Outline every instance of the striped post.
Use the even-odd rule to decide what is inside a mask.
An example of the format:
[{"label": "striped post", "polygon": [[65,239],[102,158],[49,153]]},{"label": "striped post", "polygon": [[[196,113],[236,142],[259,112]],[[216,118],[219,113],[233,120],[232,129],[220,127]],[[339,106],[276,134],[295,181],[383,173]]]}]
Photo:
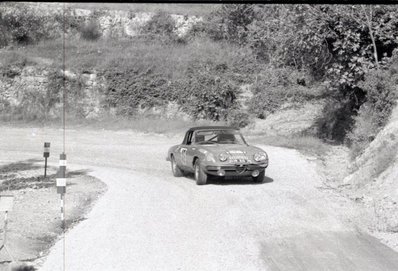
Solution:
[{"label": "striped post", "polygon": [[62,225],[63,229],[65,227],[64,204],[64,195],[66,191],[66,154],[62,153],[60,156],[59,167],[58,178],[56,179],[57,193],[59,193],[61,197],[61,215]]}]

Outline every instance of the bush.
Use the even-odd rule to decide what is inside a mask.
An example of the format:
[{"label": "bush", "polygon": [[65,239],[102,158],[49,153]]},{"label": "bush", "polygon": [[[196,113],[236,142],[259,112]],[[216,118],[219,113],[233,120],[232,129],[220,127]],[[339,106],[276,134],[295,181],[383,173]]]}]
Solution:
[{"label": "bush", "polygon": [[5,25],[5,21],[3,19],[3,15],[1,9],[0,11],[0,48],[7,46],[9,44],[10,40],[9,34],[7,29]]},{"label": "bush", "polygon": [[3,45],[8,43],[7,36],[14,42],[18,44],[28,44],[35,43],[50,36],[46,24],[49,19],[49,17],[35,14],[35,11],[26,5],[21,3],[16,3],[14,7],[13,11],[2,14],[1,23],[3,32],[0,37],[3,41],[2,40]]},{"label": "bush", "polygon": [[323,110],[321,115],[315,122],[315,128],[317,132],[317,136],[322,139],[326,139],[330,141],[334,141],[338,143],[343,143],[349,130],[352,128],[354,121],[352,113],[356,105],[353,102],[353,100],[339,95],[338,97],[329,97]]},{"label": "bush", "polygon": [[[44,99],[44,105],[45,115],[46,119],[50,114],[50,111],[57,107],[55,106],[63,102],[63,93],[64,85],[65,83],[66,95],[66,99],[65,104],[67,113],[74,116],[79,117],[85,117],[84,112],[84,103],[83,105],[84,94],[83,90],[84,86],[83,82],[79,76],[71,77],[66,77],[64,82],[64,76],[62,72],[58,70],[48,73],[48,84]],[[61,116],[61,112],[55,112],[55,116]]]},{"label": "bush", "polygon": [[82,39],[83,38],[84,40],[93,41],[98,40],[102,35],[102,33],[99,25],[97,21],[95,20],[90,20],[89,22],[84,24],[80,29],[80,34]]},{"label": "bush", "polygon": [[114,68],[109,68],[103,72],[107,82],[107,86],[105,92],[105,102],[108,108],[116,108],[116,112],[118,115],[131,116],[136,114],[138,107],[143,108],[150,108],[156,106],[163,105],[171,99],[167,91],[168,80],[161,74],[155,72],[151,69],[142,70],[138,68],[134,68],[128,67],[123,69],[119,66]]},{"label": "bush", "polygon": [[267,117],[267,115],[275,112],[280,109],[283,104],[287,103],[298,104],[315,99],[323,98],[326,94],[326,90],[322,86],[314,85],[310,85],[311,81],[310,79],[305,77],[305,74],[297,72],[291,69],[283,68],[284,69],[266,68],[253,86],[253,97],[248,102],[249,112],[252,113],[257,117],[263,119]]},{"label": "bush", "polygon": [[223,5],[211,13],[210,14],[207,19],[207,23],[205,25],[206,32],[211,39],[216,40],[226,40],[229,42],[233,42],[241,45],[245,43],[248,35],[248,27],[252,22],[254,18],[255,13],[255,9],[254,5],[248,4],[229,4],[227,5]]},{"label": "bush", "polygon": [[176,95],[175,97],[177,101],[181,106],[183,110],[195,119],[207,119],[217,121],[226,120],[230,110],[238,108],[237,100],[236,99],[240,89],[228,78],[228,67],[224,64],[218,64],[211,62],[207,62],[205,63],[196,63],[191,66],[186,73],[186,76],[177,81],[174,87]]},{"label": "bush", "polygon": [[351,156],[354,157],[361,153],[377,135],[380,130],[384,127],[387,122],[392,110],[396,104],[396,100],[398,96],[396,85],[398,82],[398,73],[393,70],[388,71],[373,71],[368,74],[367,75],[364,81],[359,84],[362,89],[366,92],[366,100],[359,109],[356,117],[354,118],[355,124],[351,132],[348,134],[347,141],[351,148]]},{"label": "bush", "polygon": [[175,31],[176,31],[176,27],[174,19],[166,12],[160,11],[155,14],[144,26],[141,31],[151,40],[155,39],[162,42],[173,42],[184,43],[185,41],[181,38],[179,38]]},{"label": "bush", "polygon": [[228,113],[227,120],[228,125],[239,128],[243,128],[247,126],[252,123],[252,121],[249,114],[245,112],[241,112],[238,110],[232,110],[232,111]]}]

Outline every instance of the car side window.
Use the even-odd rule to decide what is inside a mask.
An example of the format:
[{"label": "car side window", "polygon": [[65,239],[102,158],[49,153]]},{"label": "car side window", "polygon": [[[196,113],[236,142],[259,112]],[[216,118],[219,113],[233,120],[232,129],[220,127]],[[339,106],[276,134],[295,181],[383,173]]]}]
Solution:
[{"label": "car side window", "polygon": [[191,145],[192,141],[192,138],[193,132],[190,132],[188,135],[186,143],[187,145]]}]

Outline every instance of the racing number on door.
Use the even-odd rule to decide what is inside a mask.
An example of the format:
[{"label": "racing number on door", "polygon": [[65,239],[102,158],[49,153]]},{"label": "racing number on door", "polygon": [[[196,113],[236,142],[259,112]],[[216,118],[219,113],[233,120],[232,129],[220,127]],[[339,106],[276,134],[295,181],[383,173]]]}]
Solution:
[{"label": "racing number on door", "polygon": [[181,148],[180,150],[181,154],[181,158],[182,164],[186,165],[187,163],[187,148]]}]

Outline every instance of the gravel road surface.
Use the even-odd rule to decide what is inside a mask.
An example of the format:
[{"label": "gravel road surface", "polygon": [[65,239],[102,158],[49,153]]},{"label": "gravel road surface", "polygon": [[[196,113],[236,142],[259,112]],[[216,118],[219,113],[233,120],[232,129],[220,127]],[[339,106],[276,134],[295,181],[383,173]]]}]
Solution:
[{"label": "gravel road surface", "polygon": [[[234,181],[218,182],[204,186],[197,186],[192,178],[176,178],[172,176],[169,163],[164,160],[168,147],[181,142],[183,134],[170,137],[129,132],[81,130],[67,130],[66,150],[69,168],[88,169],[92,175],[108,184],[108,191],[97,203],[86,219],[66,234],[66,270],[77,271],[100,270],[250,270],[361,271],[398,271],[398,253],[380,243],[377,239],[356,230],[349,221],[354,211],[349,205],[343,205],[331,194],[319,189],[323,178],[317,174],[313,164],[295,150],[262,146],[270,155],[270,164],[264,184]],[[0,161],[17,161],[41,157],[44,141],[51,141],[51,152],[50,163],[57,163],[62,144],[62,131],[56,129],[14,128],[2,127],[0,135]],[[42,270],[62,271],[62,240],[57,243],[40,265]]]}]

